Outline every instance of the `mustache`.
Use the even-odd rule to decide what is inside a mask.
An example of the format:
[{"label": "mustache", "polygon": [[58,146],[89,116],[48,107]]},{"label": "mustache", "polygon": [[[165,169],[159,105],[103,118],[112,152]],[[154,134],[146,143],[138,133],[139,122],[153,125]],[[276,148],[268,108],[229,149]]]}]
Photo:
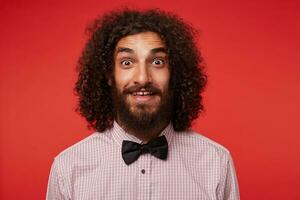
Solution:
[{"label": "mustache", "polygon": [[153,94],[155,94],[162,95],[162,91],[159,89],[150,84],[145,84],[147,85],[134,85],[125,89],[124,88],[123,94],[128,95],[126,94],[130,94],[132,93],[141,91],[150,92]]}]

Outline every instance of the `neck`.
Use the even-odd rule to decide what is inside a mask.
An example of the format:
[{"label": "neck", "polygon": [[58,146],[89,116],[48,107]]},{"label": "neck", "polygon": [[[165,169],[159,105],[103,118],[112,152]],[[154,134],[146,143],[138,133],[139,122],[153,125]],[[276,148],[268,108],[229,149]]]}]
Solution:
[{"label": "neck", "polygon": [[116,119],[117,123],[128,133],[136,137],[144,142],[146,142],[150,141],[150,140],[155,138],[168,126],[169,122],[170,121],[165,121],[161,122],[158,124],[156,124],[149,129],[142,129],[138,131],[136,130],[132,130],[128,128],[125,124],[120,121],[121,120]]}]

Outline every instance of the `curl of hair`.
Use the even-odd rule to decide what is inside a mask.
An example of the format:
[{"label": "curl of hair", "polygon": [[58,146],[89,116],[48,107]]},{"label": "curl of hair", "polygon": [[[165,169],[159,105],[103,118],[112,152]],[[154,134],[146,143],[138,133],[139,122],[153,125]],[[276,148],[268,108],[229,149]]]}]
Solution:
[{"label": "curl of hair", "polygon": [[203,111],[202,98],[201,94],[207,82],[207,77],[204,71],[204,66],[202,56],[196,45],[195,39],[196,31],[188,24],[176,15],[159,10],[151,10],[141,11],[126,9],[109,12],[103,16],[96,19],[92,25],[88,28],[89,38],[78,62],[77,70],[79,74],[74,90],[79,99],[77,110],[89,123],[89,127],[95,129],[100,132],[104,131],[112,126],[114,118],[114,111],[111,93],[111,88],[108,83],[108,79],[112,74],[114,63],[113,56],[117,42],[122,38],[126,36],[148,31],[154,32],[159,35],[166,45],[171,73],[170,85],[173,92],[173,106],[171,120],[175,131],[183,131],[190,128],[192,121],[197,118],[199,113]]}]

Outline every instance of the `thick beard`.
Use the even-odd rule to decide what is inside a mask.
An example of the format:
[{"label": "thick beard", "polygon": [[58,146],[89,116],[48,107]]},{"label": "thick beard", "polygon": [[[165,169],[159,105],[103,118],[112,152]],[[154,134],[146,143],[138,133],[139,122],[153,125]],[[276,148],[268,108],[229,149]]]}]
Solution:
[{"label": "thick beard", "polygon": [[135,112],[131,112],[130,105],[126,100],[128,94],[123,92],[123,93],[117,89],[115,84],[112,89],[115,117],[116,118],[118,117],[119,122],[123,129],[128,132],[134,133],[141,136],[146,136],[156,130],[162,124],[164,124],[170,121],[172,110],[172,95],[171,91],[166,92],[160,94],[160,103],[155,112],[151,113],[147,111],[147,105],[141,104],[136,106]]}]

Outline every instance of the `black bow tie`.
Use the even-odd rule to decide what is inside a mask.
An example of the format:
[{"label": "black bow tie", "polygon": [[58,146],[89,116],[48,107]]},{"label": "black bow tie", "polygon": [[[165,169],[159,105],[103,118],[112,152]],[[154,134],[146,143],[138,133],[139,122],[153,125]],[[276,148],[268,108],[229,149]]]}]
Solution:
[{"label": "black bow tie", "polygon": [[149,153],[154,156],[163,160],[167,158],[168,150],[168,144],[166,139],[165,136],[161,136],[156,138],[149,141],[148,143],[144,144],[139,144],[135,142],[129,141],[124,140],[122,144],[122,155],[123,159],[127,165],[131,164],[132,163],[139,158],[140,155],[145,153]]}]

